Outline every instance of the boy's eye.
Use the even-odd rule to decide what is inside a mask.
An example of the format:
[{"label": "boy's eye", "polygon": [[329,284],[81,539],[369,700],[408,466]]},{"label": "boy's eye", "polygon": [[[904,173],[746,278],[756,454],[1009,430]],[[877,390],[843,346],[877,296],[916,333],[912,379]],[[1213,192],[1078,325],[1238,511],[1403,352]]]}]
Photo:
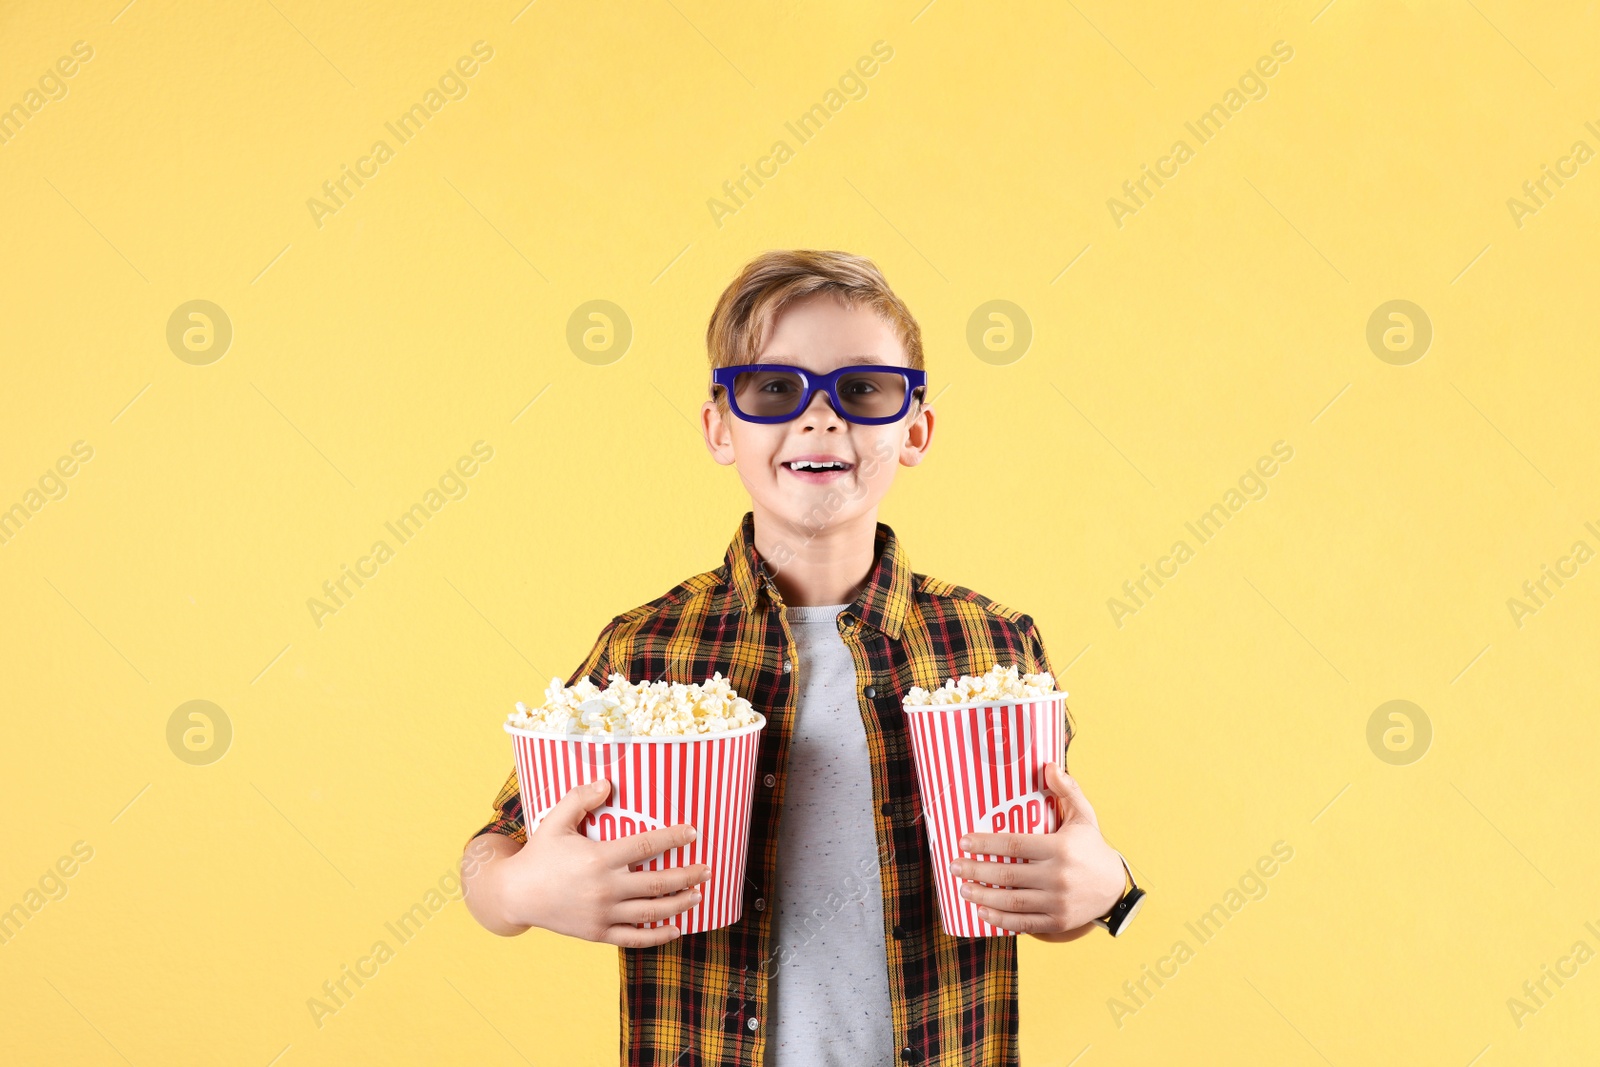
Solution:
[{"label": "boy's eye", "polygon": [[745,411],[759,417],[782,417],[797,409],[804,394],[804,383],[798,374],[784,372],[747,371],[739,373],[735,379],[734,391]]}]

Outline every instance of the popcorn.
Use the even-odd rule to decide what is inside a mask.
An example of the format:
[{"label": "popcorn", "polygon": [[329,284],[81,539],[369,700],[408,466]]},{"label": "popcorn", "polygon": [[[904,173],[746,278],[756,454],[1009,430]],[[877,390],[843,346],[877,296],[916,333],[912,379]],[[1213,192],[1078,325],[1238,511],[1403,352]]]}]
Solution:
[{"label": "popcorn", "polygon": [[[902,701],[904,707],[959,704],[1051,695],[1057,693],[1053,676],[1048,672],[1019,674],[1016,663],[1004,669],[995,663],[983,677],[964,675],[958,680],[952,679],[932,692],[917,686],[912,686]],[[1066,691],[1058,691],[1064,696]]]},{"label": "popcorn", "polygon": [[622,673],[610,673],[607,687],[602,690],[585,677],[569,688],[555,677],[546,689],[544,705],[531,709],[520,701],[508,718],[510,726],[553,736],[583,735],[664,737],[713,734],[755,724],[759,716],[747,699],[739,697],[719,671],[704,683],[629,682]]}]

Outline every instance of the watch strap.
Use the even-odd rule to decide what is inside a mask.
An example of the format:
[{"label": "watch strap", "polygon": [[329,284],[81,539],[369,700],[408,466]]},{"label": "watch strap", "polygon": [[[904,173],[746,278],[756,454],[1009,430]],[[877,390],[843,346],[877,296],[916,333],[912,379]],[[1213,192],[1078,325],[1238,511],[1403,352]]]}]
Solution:
[{"label": "watch strap", "polygon": [[1125,869],[1125,890],[1122,896],[1105,916],[1093,920],[1105,929],[1113,936],[1117,936],[1131,917],[1139,903],[1146,894],[1133,877],[1131,868],[1119,851],[1118,855]]}]

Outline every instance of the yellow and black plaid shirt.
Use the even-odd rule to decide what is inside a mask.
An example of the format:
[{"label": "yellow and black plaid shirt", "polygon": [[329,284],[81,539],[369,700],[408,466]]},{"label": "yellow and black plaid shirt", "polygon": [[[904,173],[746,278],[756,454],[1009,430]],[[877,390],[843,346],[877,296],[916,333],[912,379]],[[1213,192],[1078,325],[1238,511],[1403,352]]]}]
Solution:
[{"label": "yellow and black plaid shirt", "polygon": [[[1018,1064],[1017,937],[955,938],[942,932],[901,696],[913,685],[933,690],[948,679],[1015,662],[1022,673],[1052,670],[1034,620],[966,588],[912,572],[892,528],[879,522],[876,563],[863,590],[837,619],[856,666],[859,704],[870,754],[895,1049],[885,1053],[905,1063],[958,1067]],[[742,919],[730,926],[645,949],[621,949],[621,1054],[625,1067],[764,1066],[775,946],[772,900],[788,751],[796,712],[795,645],[768,570],[754,546],[754,514],[747,511],[720,567],[686,580],[656,599],[616,617],[601,632],[590,654],[565,684],[587,677],[602,688],[613,671],[627,678],[695,682],[719,672],[767,718],[758,756]],[[496,816],[480,830],[526,840],[515,770],[495,798]]]}]

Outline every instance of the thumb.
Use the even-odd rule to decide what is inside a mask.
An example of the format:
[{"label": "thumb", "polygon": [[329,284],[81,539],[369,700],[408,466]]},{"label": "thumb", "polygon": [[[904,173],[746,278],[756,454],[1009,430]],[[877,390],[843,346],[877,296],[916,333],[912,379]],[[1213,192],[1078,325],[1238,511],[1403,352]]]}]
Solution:
[{"label": "thumb", "polygon": [[1046,781],[1053,793],[1062,801],[1061,808],[1063,824],[1076,821],[1086,822],[1098,828],[1097,816],[1075,779],[1052,761],[1046,767]]},{"label": "thumb", "polygon": [[558,830],[576,832],[578,826],[588,813],[603,803],[610,794],[610,784],[607,779],[601,778],[574,787],[564,794],[549,811],[541,824],[553,824]]}]

